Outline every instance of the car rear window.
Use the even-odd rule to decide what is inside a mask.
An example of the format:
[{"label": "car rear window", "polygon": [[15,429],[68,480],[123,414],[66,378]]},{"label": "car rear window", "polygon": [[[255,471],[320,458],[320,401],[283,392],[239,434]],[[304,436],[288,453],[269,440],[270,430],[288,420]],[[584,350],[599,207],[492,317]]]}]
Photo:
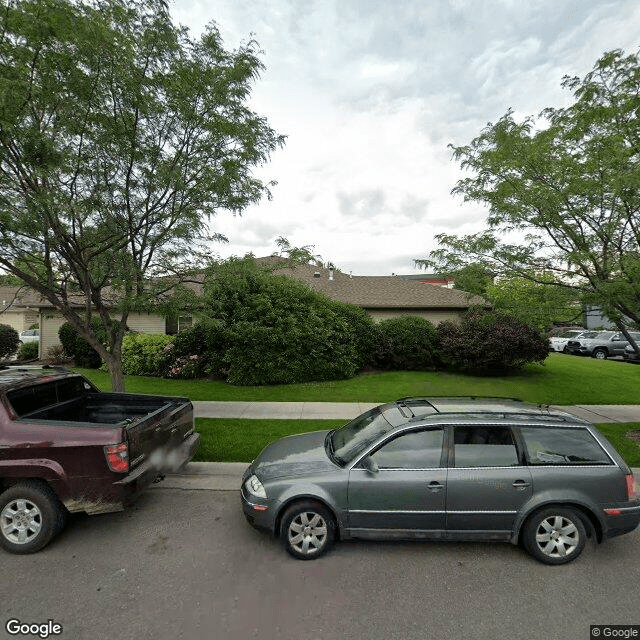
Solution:
[{"label": "car rear window", "polygon": [[531,465],[570,465],[593,464],[612,464],[611,460],[607,454],[593,436],[587,429],[573,428],[532,428],[526,427],[519,430],[525,442],[527,462]]}]

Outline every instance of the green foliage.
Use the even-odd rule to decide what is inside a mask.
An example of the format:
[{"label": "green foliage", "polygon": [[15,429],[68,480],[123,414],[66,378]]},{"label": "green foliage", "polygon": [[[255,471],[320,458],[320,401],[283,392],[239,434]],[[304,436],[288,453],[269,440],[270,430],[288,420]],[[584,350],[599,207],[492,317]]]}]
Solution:
[{"label": "green foliage", "polygon": [[[66,355],[74,360],[76,366],[90,368],[100,368],[102,361],[100,356],[96,351],[86,340],[79,336],[77,329],[70,322],[65,322],[59,329],[58,333],[60,341]],[[106,342],[106,333],[99,318],[91,318],[91,327],[100,342]]]},{"label": "green foliage", "polygon": [[20,341],[18,332],[10,326],[5,324],[0,324],[0,358],[6,358],[16,353],[20,345]]},{"label": "green foliage", "polygon": [[[269,195],[270,183],[252,175],[284,141],[263,118],[248,108],[252,87],[263,69],[258,43],[250,39],[232,51],[227,51],[213,22],[195,39],[185,28],[173,23],[166,0],[100,0],[23,0],[4,4],[0,16],[0,269],[41,292],[78,327],[84,307],[102,318],[103,332],[99,337],[91,323],[80,331],[107,364],[115,386],[121,389],[122,375],[119,357],[128,314],[155,308],[161,296],[190,274],[210,252],[209,239],[223,239],[209,231],[209,219],[222,209],[237,212]],[[124,324],[114,325],[108,317],[114,312]]]},{"label": "green foliage", "polygon": [[173,343],[173,337],[164,335],[136,333],[132,332],[124,336],[122,347],[122,365],[123,373],[127,375],[142,375],[159,376],[167,372],[170,355],[170,350],[166,348]]},{"label": "green foliage", "polygon": [[205,303],[204,312],[209,318],[219,321],[226,329],[226,348],[223,358],[223,364],[229,383],[242,385],[275,384],[344,378],[353,376],[364,359],[366,319],[360,313],[315,292],[305,285],[286,276],[276,276],[259,267],[251,257],[232,259],[217,266],[205,284]]},{"label": "green foliage", "polygon": [[582,306],[576,301],[576,293],[571,289],[545,284],[540,284],[532,280],[518,276],[506,276],[487,286],[485,296],[491,303],[494,309],[503,311],[517,318],[526,324],[535,328],[542,333],[547,331],[556,323],[565,323],[578,321],[582,320]]},{"label": "green foliage", "polygon": [[194,378],[223,375],[223,359],[228,343],[227,331],[223,323],[217,320],[208,318],[202,318],[190,327],[176,335],[171,352],[171,361],[167,371],[168,377],[177,378]]},{"label": "green foliage", "polygon": [[[573,103],[566,107],[545,109],[537,120],[532,117],[517,122],[510,110],[494,124],[489,124],[470,144],[453,148],[455,157],[470,175],[457,183],[454,192],[469,201],[485,204],[490,210],[485,231],[464,237],[444,234],[437,237],[441,247],[423,263],[445,271],[453,271],[470,263],[481,263],[496,274],[514,274],[556,287],[570,287],[583,302],[600,307],[606,315],[621,326],[625,316],[636,322],[640,321],[640,174],[638,167],[640,132],[638,117],[640,106],[640,57],[617,50],[604,54],[584,78],[565,77],[562,85],[573,93]],[[520,235],[521,241],[503,240],[506,231],[511,239]],[[539,274],[555,274],[542,279]]]},{"label": "green foliage", "polygon": [[469,293],[485,297],[487,289],[493,281],[494,276],[493,272],[489,271],[483,264],[476,263],[472,263],[461,268],[450,274],[454,279],[454,288]]},{"label": "green foliage", "polygon": [[27,342],[20,345],[17,356],[17,360],[30,360],[37,359],[39,354],[39,342]]},{"label": "green foliage", "polygon": [[436,328],[428,319],[415,316],[402,316],[404,317],[391,318],[381,321],[377,326],[379,333],[379,340],[375,354],[375,360],[378,367],[382,369],[393,370],[425,370],[432,369],[437,359],[436,347],[437,349]]},{"label": "green foliage", "polygon": [[529,363],[542,363],[549,355],[549,344],[547,339],[542,337],[536,329],[529,326],[517,319],[501,312],[490,312],[478,310],[473,310],[464,315],[459,325],[452,322],[444,322],[437,326],[438,352],[443,364],[454,369],[482,374],[498,374],[519,369]]}]

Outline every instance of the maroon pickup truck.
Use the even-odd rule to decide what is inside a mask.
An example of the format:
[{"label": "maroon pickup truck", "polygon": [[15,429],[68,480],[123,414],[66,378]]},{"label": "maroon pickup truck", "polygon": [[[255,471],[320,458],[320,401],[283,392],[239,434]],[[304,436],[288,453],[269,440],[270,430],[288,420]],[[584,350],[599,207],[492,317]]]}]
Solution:
[{"label": "maroon pickup truck", "polygon": [[0,372],[0,545],[12,553],[31,553],[41,549],[64,527],[66,513],[82,511],[93,514],[122,510],[142,489],[170,472],[177,471],[192,458],[200,436],[194,432],[193,406],[187,398],[101,392],[82,376],[65,370],[11,368]]}]

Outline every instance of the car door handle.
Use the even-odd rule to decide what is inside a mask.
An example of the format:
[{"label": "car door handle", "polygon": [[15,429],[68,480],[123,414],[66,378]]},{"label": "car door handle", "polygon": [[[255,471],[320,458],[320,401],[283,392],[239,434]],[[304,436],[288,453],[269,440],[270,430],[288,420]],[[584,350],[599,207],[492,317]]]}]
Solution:
[{"label": "car door handle", "polygon": [[513,484],[514,487],[519,490],[522,490],[530,486],[532,484],[529,482],[527,482],[523,480],[516,480]]},{"label": "car door handle", "polygon": [[428,487],[429,491],[433,492],[437,492],[443,489],[444,485],[436,481],[433,481],[428,484]]}]

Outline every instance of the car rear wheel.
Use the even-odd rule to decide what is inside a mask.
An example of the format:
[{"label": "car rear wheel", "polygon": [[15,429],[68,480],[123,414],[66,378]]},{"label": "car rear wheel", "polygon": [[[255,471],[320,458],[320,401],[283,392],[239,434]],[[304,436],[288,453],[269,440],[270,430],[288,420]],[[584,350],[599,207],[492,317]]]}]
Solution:
[{"label": "car rear wheel", "polygon": [[580,516],[576,511],[562,507],[550,507],[537,512],[529,518],[523,529],[523,543],[527,551],[536,559],[547,564],[564,564],[576,559],[584,548],[587,536],[584,524]]},{"label": "car rear wheel", "polygon": [[593,350],[593,357],[597,359],[605,359],[608,357],[608,353],[606,349],[600,348]]},{"label": "car rear wheel", "polygon": [[46,485],[36,481],[24,481],[11,487],[0,495],[0,545],[9,552],[19,554],[25,554],[37,552],[47,545],[54,536],[61,531],[64,526],[66,511],[52,490]]},{"label": "car rear wheel", "polygon": [[283,515],[281,527],[281,539],[288,552],[297,559],[306,560],[314,559],[324,554],[334,542],[335,536],[335,522],[333,516],[329,510],[319,503],[310,501],[296,503],[289,507]]}]

